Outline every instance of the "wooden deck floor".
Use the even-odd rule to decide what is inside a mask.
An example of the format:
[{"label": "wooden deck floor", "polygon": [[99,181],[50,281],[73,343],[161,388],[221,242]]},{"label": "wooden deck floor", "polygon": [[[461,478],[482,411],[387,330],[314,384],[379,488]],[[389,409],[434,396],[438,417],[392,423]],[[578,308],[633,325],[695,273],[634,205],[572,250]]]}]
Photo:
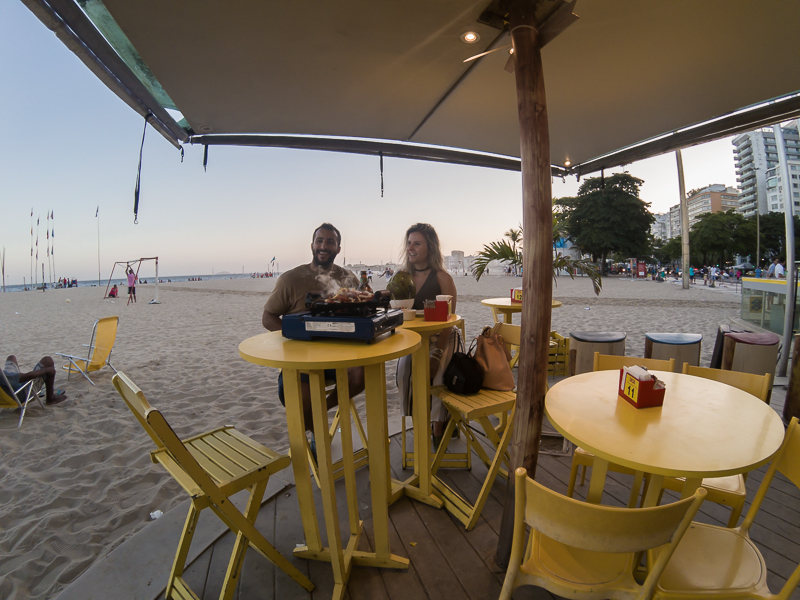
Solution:
[{"label": "wooden deck floor", "polygon": [[[345,596],[353,600],[381,599],[404,600],[486,600],[498,598],[504,575],[494,564],[506,482],[499,477],[477,525],[470,533],[446,512],[402,497],[390,510],[392,552],[410,558],[411,566],[407,571],[354,567]],[[330,599],[333,585],[331,568],[326,563],[294,559],[291,550],[304,539],[294,489],[290,487],[262,507],[256,525],[274,545],[316,584],[315,592],[309,594],[255,552],[248,552],[235,599],[270,598],[283,600]],[[761,550],[769,567],[769,584],[773,593],[778,591],[800,560],[800,494],[795,486],[778,475],[774,482],[750,535]],[[234,537],[228,533],[196,559],[183,577],[203,600],[218,598]],[[541,455],[535,479],[554,490],[566,493],[571,458]],[[473,470],[444,470],[439,473],[454,488],[468,498],[476,498],[486,471],[481,461],[473,461]],[[371,516],[368,469],[360,469],[357,475],[361,516],[365,523],[365,535],[361,541],[361,549],[368,550],[371,543]],[[632,477],[610,472],[602,503],[623,506],[627,501]],[[730,510],[712,503],[705,503],[697,520],[725,526]],[[394,436],[391,443],[393,477],[404,480],[412,473],[401,469],[399,436]],[[527,587],[516,590],[515,599],[549,599],[555,597],[540,588]],[[752,498],[766,471],[765,467],[752,473],[747,481],[748,499]],[[338,487],[342,531],[347,531],[343,481]],[[784,393],[777,388],[773,404],[777,410],[781,410]],[[576,488],[576,497],[582,497],[588,488],[588,484]],[[800,588],[790,597],[800,599]],[[317,493],[317,511],[323,514]],[[177,545],[177,539],[164,542]]]}]

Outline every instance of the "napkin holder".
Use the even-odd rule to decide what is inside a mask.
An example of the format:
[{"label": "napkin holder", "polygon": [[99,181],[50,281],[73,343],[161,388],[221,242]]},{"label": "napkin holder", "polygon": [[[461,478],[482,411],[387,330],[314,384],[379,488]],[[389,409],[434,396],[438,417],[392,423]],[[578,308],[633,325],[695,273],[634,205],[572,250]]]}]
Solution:
[{"label": "napkin holder", "polygon": [[510,291],[510,298],[512,303],[522,303],[522,292],[523,292],[522,288],[511,288]]},{"label": "napkin holder", "polygon": [[433,307],[430,308],[426,306],[424,308],[424,321],[447,321],[449,317],[449,302],[445,301],[436,300]]},{"label": "napkin holder", "polygon": [[657,379],[644,368],[637,366],[620,368],[620,374],[618,390],[618,395],[637,409],[662,406],[666,390],[663,382]]}]

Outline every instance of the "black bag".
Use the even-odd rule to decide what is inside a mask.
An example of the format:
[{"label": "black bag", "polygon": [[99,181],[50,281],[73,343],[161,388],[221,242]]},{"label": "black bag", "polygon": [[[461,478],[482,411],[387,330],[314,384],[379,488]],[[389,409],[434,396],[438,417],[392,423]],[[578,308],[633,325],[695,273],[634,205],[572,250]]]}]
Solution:
[{"label": "black bag", "polygon": [[448,390],[458,394],[469,395],[474,394],[480,391],[483,383],[484,374],[482,368],[474,357],[474,350],[475,340],[472,344],[468,353],[464,353],[463,345],[459,336],[456,350],[453,354],[450,362],[445,369],[443,376],[443,381]]}]

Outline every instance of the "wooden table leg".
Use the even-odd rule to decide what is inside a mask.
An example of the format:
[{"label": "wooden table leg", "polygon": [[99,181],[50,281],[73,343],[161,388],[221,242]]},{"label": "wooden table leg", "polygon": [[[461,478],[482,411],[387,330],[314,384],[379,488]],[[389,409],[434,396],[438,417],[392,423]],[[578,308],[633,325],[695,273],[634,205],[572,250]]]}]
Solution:
[{"label": "wooden table leg", "polygon": [[601,504],[602,496],[609,462],[596,456],[592,465],[592,472],[589,489],[587,493],[586,501],[590,503]]},{"label": "wooden table leg", "polygon": [[345,565],[344,554],[342,548],[335,488],[332,473],[331,447],[325,390],[324,371],[311,371],[309,374],[314,431],[317,447],[318,468],[320,481],[320,489],[327,531],[329,555],[333,570],[334,580],[334,599],[343,597],[346,586],[349,565]]},{"label": "wooden table leg", "polygon": [[351,408],[352,402],[349,391],[348,373],[347,369],[338,369],[336,375],[340,417],[339,421],[341,445],[343,455],[342,460],[348,505],[348,512],[351,536],[359,536],[361,520],[359,516],[357,492],[355,473],[355,465],[351,421]]},{"label": "wooden table leg", "polygon": [[663,487],[664,475],[651,474],[646,494],[642,503],[642,507],[653,507],[658,505],[658,501]]},{"label": "wooden table leg", "polygon": [[702,484],[702,478],[686,478],[685,481],[684,487],[682,491],[681,499],[687,498],[693,495]]},{"label": "wooden table leg", "polygon": [[287,425],[292,461],[292,465],[305,538],[305,546],[296,548],[296,553],[308,551],[315,553],[322,551],[319,528],[315,509],[310,472],[306,455],[306,437],[300,385],[300,372],[293,369],[284,369],[282,374],[285,392]]},{"label": "wooden table leg", "polygon": [[376,566],[392,568],[407,568],[410,560],[390,554],[388,509],[392,483],[390,465],[388,434],[388,413],[386,401],[386,384],[384,363],[365,366],[365,383],[369,455],[370,483],[372,499],[373,532],[375,551]]}]

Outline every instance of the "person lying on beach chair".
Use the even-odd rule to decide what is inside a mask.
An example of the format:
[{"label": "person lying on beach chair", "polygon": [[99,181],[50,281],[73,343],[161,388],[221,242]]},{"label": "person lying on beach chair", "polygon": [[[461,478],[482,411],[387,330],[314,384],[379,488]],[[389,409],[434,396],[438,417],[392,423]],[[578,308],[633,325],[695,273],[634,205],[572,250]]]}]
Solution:
[{"label": "person lying on beach chair", "polygon": [[60,403],[67,399],[66,393],[62,390],[56,390],[54,386],[56,370],[53,359],[49,356],[45,356],[38,362],[33,371],[22,373],[15,355],[11,355],[7,358],[3,370],[10,385],[15,390],[29,381],[39,378],[43,381],[46,393],[46,404],[53,405]]},{"label": "person lying on beach chair", "polygon": [[[274,290],[265,304],[262,319],[263,326],[270,331],[282,330],[281,316],[306,311],[305,300],[307,292],[324,290],[328,281],[340,287],[356,288],[359,283],[357,277],[351,272],[333,263],[341,248],[341,233],[330,223],[323,223],[314,232],[312,239],[312,262],[286,272],[278,279]],[[304,374],[300,377],[306,431],[313,431],[309,381],[308,375]],[[363,367],[348,368],[348,381],[351,398],[365,389]],[[339,405],[337,391],[333,390],[327,397],[327,404],[329,409]],[[278,380],[278,392],[281,403],[285,405],[282,373]],[[326,378],[335,378],[335,370],[326,373]],[[312,439],[312,453],[317,448]]]}]

